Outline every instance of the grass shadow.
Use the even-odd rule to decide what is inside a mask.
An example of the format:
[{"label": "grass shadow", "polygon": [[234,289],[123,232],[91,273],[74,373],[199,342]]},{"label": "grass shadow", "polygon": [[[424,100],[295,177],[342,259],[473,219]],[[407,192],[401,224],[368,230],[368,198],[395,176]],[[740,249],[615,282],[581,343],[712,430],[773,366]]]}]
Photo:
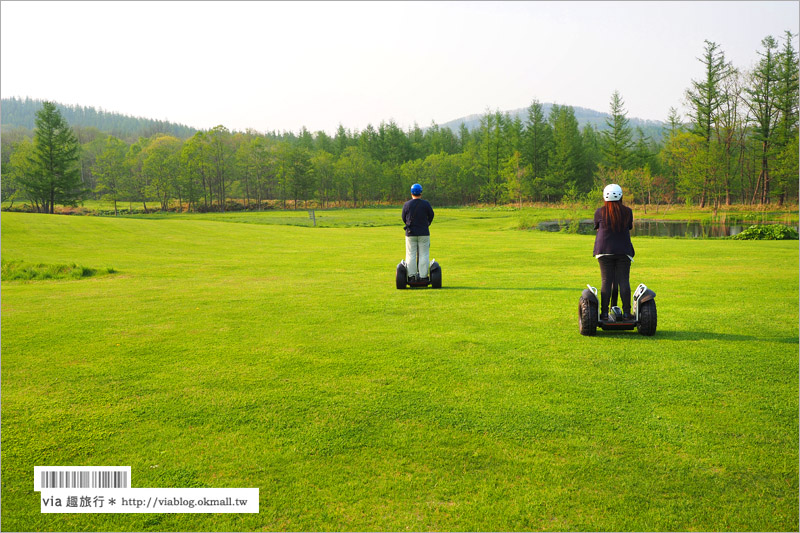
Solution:
[{"label": "grass shadow", "polygon": [[724,333],[719,333],[704,331],[666,331],[658,330],[655,335],[662,339],[676,341],[692,341],[705,340],[709,339],[723,341],[759,341],[776,342],[788,344],[798,344],[798,337],[780,337],[774,338],[749,335]]},{"label": "grass shadow", "polygon": [[794,337],[786,337],[774,338],[737,334],[731,334],[697,331],[669,331],[657,330],[654,336],[650,337],[641,335],[635,330],[603,330],[598,328],[597,333],[597,337],[608,337],[615,338],[619,336],[628,335],[632,334],[632,338],[637,338],[643,341],[650,340],[687,341],[713,340],[718,341],[759,342],[775,342],[787,344],[798,344],[798,338]]},{"label": "grass shadow", "polygon": [[575,291],[575,288],[561,288],[539,287],[521,287],[517,288],[511,287],[486,287],[464,286],[451,286],[443,285],[440,289],[455,290],[475,290],[498,291]]}]

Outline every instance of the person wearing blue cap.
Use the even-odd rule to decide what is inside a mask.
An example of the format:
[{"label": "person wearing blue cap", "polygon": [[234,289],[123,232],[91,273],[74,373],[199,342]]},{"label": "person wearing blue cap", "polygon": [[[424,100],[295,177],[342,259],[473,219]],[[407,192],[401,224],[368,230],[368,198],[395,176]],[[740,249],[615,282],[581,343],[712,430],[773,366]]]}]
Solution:
[{"label": "person wearing blue cap", "polygon": [[411,188],[412,199],[406,202],[402,209],[402,219],[405,224],[406,240],[406,264],[408,279],[418,281],[428,281],[430,262],[429,256],[430,238],[429,226],[434,218],[434,212],[430,203],[422,198],[422,186],[416,182]]}]

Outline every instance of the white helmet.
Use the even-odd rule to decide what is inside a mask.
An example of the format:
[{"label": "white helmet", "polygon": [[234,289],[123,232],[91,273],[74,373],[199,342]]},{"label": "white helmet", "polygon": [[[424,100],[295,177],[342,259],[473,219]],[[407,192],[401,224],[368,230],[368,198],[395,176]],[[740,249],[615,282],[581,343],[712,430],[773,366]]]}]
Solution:
[{"label": "white helmet", "polygon": [[616,184],[608,184],[604,189],[603,193],[603,197],[605,201],[617,201],[622,200],[623,192],[620,186]]}]

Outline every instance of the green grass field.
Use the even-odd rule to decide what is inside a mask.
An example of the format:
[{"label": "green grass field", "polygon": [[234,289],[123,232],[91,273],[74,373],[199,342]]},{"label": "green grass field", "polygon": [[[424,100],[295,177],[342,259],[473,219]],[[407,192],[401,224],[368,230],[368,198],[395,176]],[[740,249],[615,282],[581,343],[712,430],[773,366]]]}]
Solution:
[{"label": "green grass field", "polygon": [[[308,216],[306,212],[119,218],[2,213],[2,260],[85,267],[105,274],[77,279],[2,282],[2,529],[7,531],[518,530],[798,530],[798,241],[752,241],[637,238],[631,283],[645,282],[657,292],[659,331],[651,338],[628,332],[579,336],[576,303],[586,283],[599,285],[599,269],[591,254],[594,237],[518,230],[520,214],[512,210],[440,209],[432,228],[432,255],[443,266],[443,289],[395,290],[394,269],[405,253],[398,209],[317,211],[317,229],[282,219]],[[260,514],[42,514],[33,485],[34,465],[131,465],[133,487],[259,487]]]}]

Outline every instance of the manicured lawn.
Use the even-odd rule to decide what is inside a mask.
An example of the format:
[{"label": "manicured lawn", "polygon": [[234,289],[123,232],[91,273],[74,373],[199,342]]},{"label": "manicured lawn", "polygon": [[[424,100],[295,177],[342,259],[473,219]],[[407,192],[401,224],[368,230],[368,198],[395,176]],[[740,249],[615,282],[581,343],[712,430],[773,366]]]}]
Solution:
[{"label": "manicured lawn", "polygon": [[[2,528],[15,531],[148,530],[159,531],[370,530],[798,530],[798,241],[746,241],[637,238],[631,282],[645,282],[657,292],[659,323],[655,337],[601,331],[592,339],[578,334],[577,301],[586,283],[599,285],[599,269],[591,254],[593,237],[517,230],[520,214],[508,209],[439,209],[432,230],[432,255],[443,266],[444,288],[397,291],[393,271],[405,252],[398,209],[317,211],[317,229],[293,223],[286,212],[129,218],[2,214],[2,260],[57,265],[74,264],[108,273],[77,279],[2,282]],[[34,465],[130,465],[134,487],[259,487],[260,514],[198,514],[42,515],[32,476]]]}]

